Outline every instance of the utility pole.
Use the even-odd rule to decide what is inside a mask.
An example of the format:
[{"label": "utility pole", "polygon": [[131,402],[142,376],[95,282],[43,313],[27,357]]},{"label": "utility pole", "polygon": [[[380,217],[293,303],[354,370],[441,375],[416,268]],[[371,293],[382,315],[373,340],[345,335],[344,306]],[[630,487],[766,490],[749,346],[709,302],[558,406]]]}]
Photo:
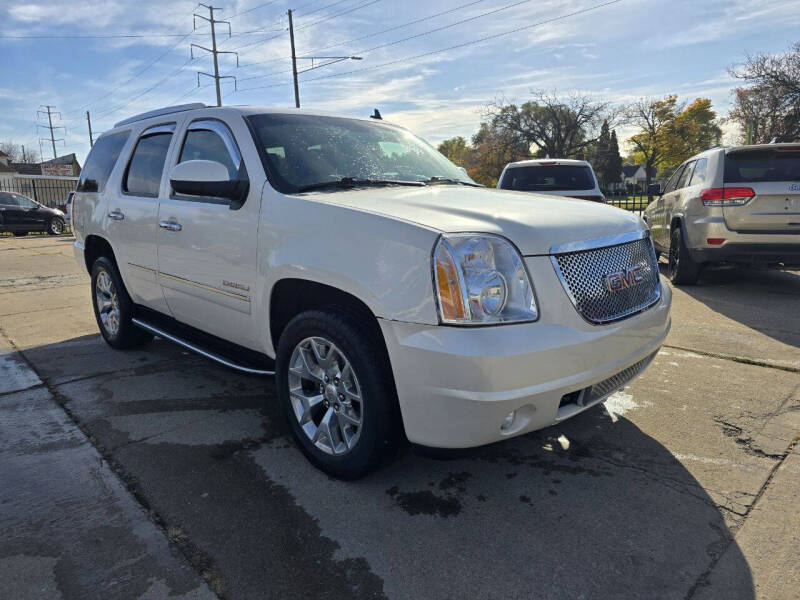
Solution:
[{"label": "utility pole", "polygon": [[[298,74],[346,60],[362,60],[362,58],[357,56],[303,56],[297,57],[295,47],[295,43],[292,10],[288,10],[288,14],[289,28],[293,74],[295,102],[295,107],[300,109]],[[297,66],[297,60],[311,60],[312,67],[298,71]],[[314,60],[325,60],[329,61],[318,65],[314,65]]]},{"label": "utility pole", "polygon": [[298,77],[297,63],[295,47],[294,33],[292,13],[292,10],[288,10],[288,16],[290,37],[291,53],[293,72],[295,103],[296,108],[300,108]]},{"label": "utility pole", "polygon": [[88,130],[90,142],[90,147],[93,147],[93,138],[91,122],[90,117],[90,113],[87,109],[86,114],[87,122],[88,126]]},{"label": "utility pole", "polygon": [[205,75],[215,79],[217,106],[222,106],[221,98],[220,79],[229,78],[234,79],[235,89],[237,84],[236,77],[232,76],[219,75],[218,54],[232,54],[236,55],[236,65],[239,66],[238,53],[231,51],[221,51],[217,49],[215,24],[227,24],[229,32],[228,34],[231,38],[231,27],[228,21],[215,20],[214,11],[222,9],[201,3],[199,5],[209,9],[209,18],[202,15],[193,14],[194,29],[196,29],[196,17],[206,21],[210,24],[211,28],[212,48],[208,48],[195,44],[191,44],[190,49],[190,55],[193,60],[193,48],[196,47],[212,54],[213,56],[214,74],[198,72],[197,76],[198,82],[198,87],[200,87],[200,75]]},{"label": "utility pole", "polygon": [[61,112],[51,110],[56,107],[52,105],[41,105],[40,108],[37,112],[37,116],[41,114],[46,114],[48,118],[48,125],[37,124],[38,127],[44,127],[49,130],[50,135],[49,140],[51,141],[53,153],[53,157],[57,159],[57,155],[55,142],[60,141],[64,142],[64,138],[55,138],[54,129],[63,129],[66,136],[66,128],[62,126],[52,126],[52,115],[57,114],[60,120],[61,117]]}]

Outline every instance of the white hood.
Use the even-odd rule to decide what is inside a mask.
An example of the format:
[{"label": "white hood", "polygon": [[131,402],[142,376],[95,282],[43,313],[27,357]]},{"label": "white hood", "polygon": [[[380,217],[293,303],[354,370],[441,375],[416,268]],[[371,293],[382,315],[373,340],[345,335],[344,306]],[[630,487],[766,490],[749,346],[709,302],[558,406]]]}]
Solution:
[{"label": "white hood", "polygon": [[553,245],[642,230],[646,227],[637,215],[611,206],[589,201],[528,193],[452,185],[426,187],[398,187],[376,188],[315,194],[316,199],[409,221],[443,232],[475,232],[500,234],[514,242],[524,255],[547,254]]}]

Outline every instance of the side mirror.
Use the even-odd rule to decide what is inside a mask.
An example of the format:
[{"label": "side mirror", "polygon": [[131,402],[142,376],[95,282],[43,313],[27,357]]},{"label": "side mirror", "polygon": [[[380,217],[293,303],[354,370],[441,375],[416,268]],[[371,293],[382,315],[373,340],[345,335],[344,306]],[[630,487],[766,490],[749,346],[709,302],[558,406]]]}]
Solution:
[{"label": "side mirror", "polygon": [[462,166],[457,167],[462,171],[465,175],[469,173],[468,172],[466,168]]},{"label": "side mirror", "polygon": [[249,189],[249,182],[245,179],[230,179],[227,168],[219,162],[206,160],[190,160],[175,165],[170,172],[170,182],[174,191],[180,194],[206,197],[223,198],[235,202],[242,202],[245,198]]},{"label": "side mirror", "polygon": [[652,195],[659,196],[662,194],[661,189],[661,185],[657,183],[654,183],[649,185],[648,190],[648,195]]}]

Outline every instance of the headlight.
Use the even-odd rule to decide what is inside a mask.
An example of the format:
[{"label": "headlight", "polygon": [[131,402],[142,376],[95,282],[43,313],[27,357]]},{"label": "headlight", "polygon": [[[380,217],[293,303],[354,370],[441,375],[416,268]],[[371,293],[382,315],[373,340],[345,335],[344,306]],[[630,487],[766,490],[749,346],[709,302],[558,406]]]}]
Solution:
[{"label": "headlight", "polygon": [[447,234],[441,236],[434,249],[433,258],[434,279],[441,323],[472,325],[532,321],[539,318],[532,285],[519,252],[504,238],[489,234]]}]

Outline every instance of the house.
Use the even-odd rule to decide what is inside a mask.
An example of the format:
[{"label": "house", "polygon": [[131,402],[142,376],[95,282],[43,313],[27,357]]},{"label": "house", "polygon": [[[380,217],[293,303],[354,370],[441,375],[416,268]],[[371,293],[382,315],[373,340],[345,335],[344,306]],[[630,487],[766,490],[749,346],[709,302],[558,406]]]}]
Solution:
[{"label": "house", "polygon": [[644,193],[647,179],[645,166],[628,163],[624,163],[622,169],[622,181],[629,193],[637,194],[638,193]]}]

